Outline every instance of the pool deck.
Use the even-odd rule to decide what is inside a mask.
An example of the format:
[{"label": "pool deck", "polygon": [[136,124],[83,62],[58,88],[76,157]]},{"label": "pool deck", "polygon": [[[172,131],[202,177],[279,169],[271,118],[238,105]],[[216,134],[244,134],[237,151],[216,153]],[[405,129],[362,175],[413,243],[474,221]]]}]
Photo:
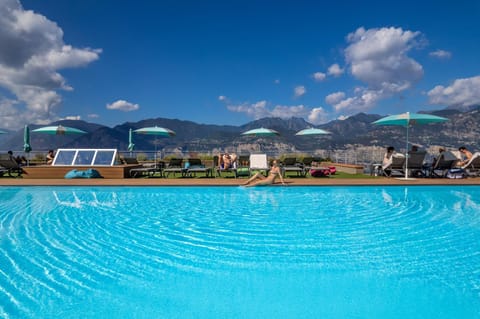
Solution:
[{"label": "pool deck", "polygon": [[[243,184],[247,179],[223,178],[135,178],[113,179],[36,179],[8,178],[4,177],[0,179],[0,186],[238,186]],[[360,186],[375,185],[480,185],[480,177],[461,179],[431,178],[421,178],[408,180],[404,180],[393,178],[380,177],[370,178],[333,178],[285,178],[286,186],[329,186],[356,185]],[[276,183],[275,186],[282,186],[281,183]]]}]

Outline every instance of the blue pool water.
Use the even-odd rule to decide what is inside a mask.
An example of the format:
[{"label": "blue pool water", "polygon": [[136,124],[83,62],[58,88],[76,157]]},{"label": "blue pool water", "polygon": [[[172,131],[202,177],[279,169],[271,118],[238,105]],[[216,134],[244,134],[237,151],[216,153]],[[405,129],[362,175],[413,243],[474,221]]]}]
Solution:
[{"label": "blue pool water", "polygon": [[225,187],[48,187],[2,187],[0,191],[0,318],[476,318],[480,318],[480,186],[393,187],[273,187],[257,188]]}]

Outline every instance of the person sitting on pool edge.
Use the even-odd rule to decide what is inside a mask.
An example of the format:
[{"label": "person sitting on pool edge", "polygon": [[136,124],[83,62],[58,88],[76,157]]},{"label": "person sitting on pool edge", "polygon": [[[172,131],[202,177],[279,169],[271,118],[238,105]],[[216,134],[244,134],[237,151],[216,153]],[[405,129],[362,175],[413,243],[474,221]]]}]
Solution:
[{"label": "person sitting on pool edge", "polygon": [[278,161],[274,160],[270,169],[268,176],[266,177],[261,174],[261,172],[258,172],[245,182],[243,185],[248,187],[253,186],[264,186],[274,184],[277,177],[279,177],[280,180],[283,185],[285,185],[285,183],[282,176],[280,167],[278,165]]}]

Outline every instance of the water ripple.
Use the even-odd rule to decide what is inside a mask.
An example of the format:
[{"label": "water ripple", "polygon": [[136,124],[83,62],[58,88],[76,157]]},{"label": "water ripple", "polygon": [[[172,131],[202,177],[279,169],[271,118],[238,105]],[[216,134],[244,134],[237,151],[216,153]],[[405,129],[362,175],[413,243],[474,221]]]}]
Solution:
[{"label": "water ripple", "polygon": [[420,276],[426,280],[438,280],[449,286],[479,292],[480,232],[479,189],[447,191],[448,198],[435,196],[438,189],[426,187],[419,192],[410,188],[299,188],[250,189],[224,188],[160,188],[114,189],[58,188],[52,191],[41,188],[33,190],[11,188],[2,191],[15,200],[0,203],[0,306],[0,317],[9,318],[8,313],[21,313],[29,317],[32,310],[56,299],[101,291],[103,283],[151,278],[152,272],[161,277],[173,272],[213,273],[230,269],[260,270],[311,269],[327,272],[374,272],[390,276],[411,277]]}]

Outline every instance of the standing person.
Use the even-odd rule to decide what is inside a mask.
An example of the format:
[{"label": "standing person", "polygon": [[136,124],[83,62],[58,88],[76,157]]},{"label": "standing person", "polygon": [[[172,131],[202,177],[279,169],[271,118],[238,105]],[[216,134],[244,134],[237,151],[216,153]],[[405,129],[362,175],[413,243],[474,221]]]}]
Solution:
[{"label": "standing person", "polygon": [[262,186],[274,184],[277,177],[278,177],[283,185],[285,185],[285,183],[282,176],[280,167],[278,165],[278,161],[274,160],[270,169],[269,173],[267,177],[263,176],[259,171],[242,185],[249,187],[252,186]]},{"label": "standing person", "polygon": [[55,155],[53,150],[49,150],[46,156],[46,163],[49,165],[51,165],[53,162]]},{"label": "standing person", "polygon": [[464,158],[458,162],[457,163],[456,165],[458,166],[462,166],[466,164],[472,159],[473,155],[465,146],[462,146],[458,149],[461,154],[462,154]]}]

